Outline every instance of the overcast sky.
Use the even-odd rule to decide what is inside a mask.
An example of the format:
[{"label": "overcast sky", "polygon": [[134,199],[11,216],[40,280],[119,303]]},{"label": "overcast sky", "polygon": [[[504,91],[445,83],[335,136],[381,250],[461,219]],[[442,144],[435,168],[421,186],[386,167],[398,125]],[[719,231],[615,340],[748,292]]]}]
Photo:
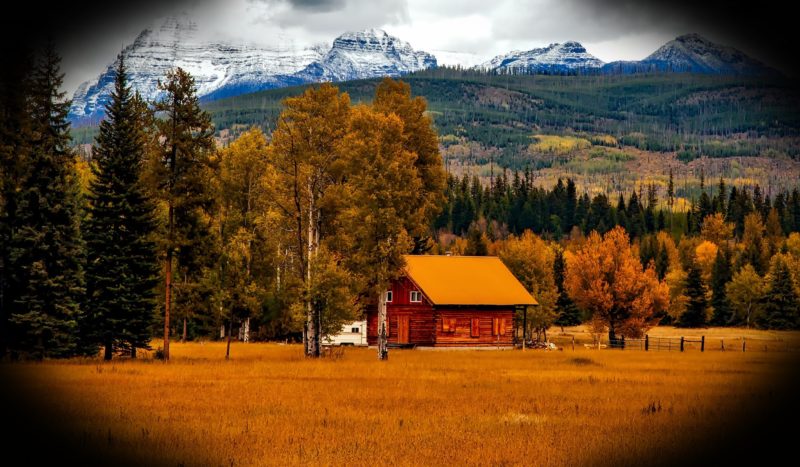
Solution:
[{"label": "overcast sky", "polygon": [[769,63],[769,57],[760,56],[756,45],[731,33],[731,28],[719,21],[709,20],[709,11],[698,6],[670,2],[663,6],[640,0],[298,0],[191,0],[172,2],[143,0],[125,10],[104,10],[102,19],[92,17],[93,24],[71,29],[59,44],[64,58],[65,88],[70,94],[81,82],[96,77],[124,46],[130,43],[141,30],[170,14],[185,13],[196,19],[201,33],[205,38],[217,40],[240,40],[264,44],[289,39],[301,46],[323,42],[329,43],[342,32],[373,27],[380,28],[408,42],[417,50],[473,53],[485,59],[513,50],[525,50],[567,40],[578,40],[594,55],[605,61],[642,59],[669,40],[681,34],[696,32],[716,42],[732,45]]}]

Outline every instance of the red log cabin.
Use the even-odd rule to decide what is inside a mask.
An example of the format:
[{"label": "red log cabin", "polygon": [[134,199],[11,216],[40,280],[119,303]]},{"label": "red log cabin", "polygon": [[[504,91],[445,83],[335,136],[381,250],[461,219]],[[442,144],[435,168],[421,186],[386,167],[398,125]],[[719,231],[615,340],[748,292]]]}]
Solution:
[{"label": "red log cabin", "polygon": [[[519,308],[539,304],[497,257],[409,255],[405,257],[406,265],[401,278],[393,283],[387,294],[387,315],[388,341],[390,345],[429,346],[441,347],[510,346],[514,344],[514,312]],[[369,345],[377,345],[378,322],[377,307],[372,307],[367,313]]]}]

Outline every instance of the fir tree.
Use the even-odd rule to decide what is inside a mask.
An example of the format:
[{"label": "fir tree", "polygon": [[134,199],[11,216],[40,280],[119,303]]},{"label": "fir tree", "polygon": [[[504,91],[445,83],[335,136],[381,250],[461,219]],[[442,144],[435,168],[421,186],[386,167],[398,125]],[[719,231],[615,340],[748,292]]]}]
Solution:
[{"label": "fir tree", "polygon": [[711,290],[712,294],[711,301],[711,305],[713,309],[712,324],[719,326],[727,325],[731,323],[733,316],[728,300],[726,292],[726,285],[732,278],[732,272],[730,260],[723,249],[719,249],[712,268],[711,277]]},{"label": "fir tree", "polygon": [[669,256],[668,251],[666,245],[659,245],[659,249],[658,254],[655,259],[655,268],[657,276],[659,280],[663,280],[666,275],[669,268]]},{"label": "fir tree", "polygon": [[90,217],[85,229],[87,248],[87,313],[81,323],[81,335],[87,347],[102,345],[105,349],[104,358],[110,361],[114,348],[127,347],[134,357],[136,348],[149,348],[155,303],[155,288],[158,276],[157,254],[153,238],[156,226],[152,205],[145,192],[141,177],[145,149],[143,125],[137,113],[135,97],[128,86],[124,59],[119,55],[115,83],[110,102],[106,106],[106,119],[101,123],[93,154],[96,161],[95,177],[90,186]]},{"label": "fir tree", "polygon": [[679,327],[703,327],[706,323],[706,314],[708,305],[706,297],[706,289],[702,279],[702,272],[693,258],[688,266],[687,276],[686,280],[684,293],[688,299],[685,310],[681,315],[678,322]]},{"label": "fir tree", "polygon": [[758,323],[763,327],[773,329],[796,329],[800,323],[800,299],[794,289],[789,266],[782,255],[778,255],[773,259],[768,278],[768,290],[765,298],[764,311]]},{"label": "fir tree", "polygon": [[558,294],[556,303],[557,317],[554,324],[561,326],[574,326],[581,323],[580,311],[575,304],[569,297],[564,286],[564,281],[566,265],[562,249],[557,247],[553,265],[554,275],[554,279]]},{"label": "fir tree", "polygon": [[9,268],[11,272],[8,302],[11,309],[11,320],[17,350],[35,358],[54,357],[66,357],[74,354],[76,347],[75,331],[80,314],[80,302],[84,293],[84,245],[80,235],[81,199],[73,154],[70,150],[69,123],[67,119],[70,103],[60,91],[64,77],[60,72],[60,61],[53,44],[49,44],[36,67],[31,83],[30,95],[31,135],[29,159],[25,178],[21,184],[16,209],[16,229],[10,241]]}]

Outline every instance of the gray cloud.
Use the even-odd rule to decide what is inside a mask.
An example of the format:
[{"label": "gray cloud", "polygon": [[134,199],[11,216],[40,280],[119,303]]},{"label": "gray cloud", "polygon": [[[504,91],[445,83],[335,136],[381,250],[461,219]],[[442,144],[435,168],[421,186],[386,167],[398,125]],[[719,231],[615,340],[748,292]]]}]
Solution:
[{"label": "gray cloud", "polygon": [[300,10],[310,11],[327,12],[341,9],[346,4],[345,0],[288,0],[290,4]]}]

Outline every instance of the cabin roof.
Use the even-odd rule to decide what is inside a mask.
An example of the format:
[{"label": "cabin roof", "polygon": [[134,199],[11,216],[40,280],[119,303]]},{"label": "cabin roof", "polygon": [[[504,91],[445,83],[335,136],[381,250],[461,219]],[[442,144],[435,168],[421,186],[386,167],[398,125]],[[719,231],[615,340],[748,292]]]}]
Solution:
[{"label": "cabin roof", "polygon": [[502,262],[498,257],[482,256],[445,256],[423,255],[406,255],[406,274],[421,290],[433,305],[538,305],[538,303]]}]

